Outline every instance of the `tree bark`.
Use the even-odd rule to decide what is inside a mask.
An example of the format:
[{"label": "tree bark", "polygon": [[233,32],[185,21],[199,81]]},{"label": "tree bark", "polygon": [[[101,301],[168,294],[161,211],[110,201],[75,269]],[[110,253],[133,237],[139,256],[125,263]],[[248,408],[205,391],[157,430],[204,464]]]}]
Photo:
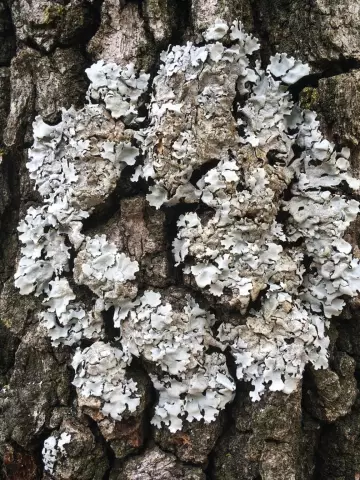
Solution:
[{"label": "tree bark", "polygon": [[[359,178],[360,100],[360,5],[354,0],[169,0],[0,0],[0,387],[0,478],[11,480],[60,479],[165,480],[170,478],[232,480],[355,480],[360,478],[360,404],[357,389],[360,355],[360,325],[358,321],[358,299],[352,299],[340,319],[332,320],[329,335],[331,340],[329,369],[316,371],[306,367],[301,388],[289,395],[279,392],[267,392],[259,402],[250,402],[248,384],[239,383],[234,401],[211,424],[185,423],[183,430],[174,434],[151,426],[150,419],[157,398],[141,361],[130,366],[144,394],[144,400],[137,415],[112,423],[96,415],[91,407],[80,409],[72,379],[70,347],[53,347],[45,332],[39,333],[37,313],[41,310],[41,300],[33,296],[21,296],[14,285],[14,275],[19,257],[18,223],[24,216],[28,207],[40,201],[26,170],[27,152],[33,141],[32,123],[38,114],[51,125],[59,121],[62,107],[83,107],[88,84],[84,69],[100,59],[124,65],[130,62],[154,75],[159,65],[159,54],[170,45],[181,45],[188,41],[200,41],[200,34],[219,17],[229,22],[240,18],[247,30],[259,38],[261,61],[265,66],[275,52],[284,52],[310,64],[312,72],[296,85],[292,93],[301,105],[318,113],[322,130],[335,144],[350,147],[352,170]],[[169,263],[176,212],[154,210],[147,205],[143,189],[134,186],[125,175],[107,202],[95,212],[86,225],[88,231],[118,238],[127,252],[139,261],[145,285],[169,290],[176,300],[181,297],[183,285]],[[46,438],[66,427],[75,439],[73,449],[52,476],[44,470],[41,452]],[[358,222],[346,234],[356,252],[359,244]]]}]

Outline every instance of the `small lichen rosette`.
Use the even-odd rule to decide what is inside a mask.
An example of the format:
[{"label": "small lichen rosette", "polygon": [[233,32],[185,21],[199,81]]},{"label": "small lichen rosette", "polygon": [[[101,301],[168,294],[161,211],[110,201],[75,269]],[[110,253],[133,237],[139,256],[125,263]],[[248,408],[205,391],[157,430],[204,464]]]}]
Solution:
[{"label": "small lichen rosette", "polygon": [[44,445],[42,451],[42,458],[44,465],[44,470],[49,473],[53,475],[55,466],[59,459],[67,455],[65,445],[71,444],[71,433],[63,432],[59,435],[52,435],[46,439],[45,438]]},{"label": "small lichen rosette", "polygon": [[149,290],[133,302],[127,302],[115,312],[115,326],[121,326],[121,342],[125,355],[140,357],[157,365],[163,373],[151,376],[154,385],[161,395],[152,423],[160,428],[164,423],[173,433],[181,429],[185,419],[190,422],[204,418],[206,422],[213,421],[228,402],[232,400],[235,385],[226,365],[226,359],[223,354],[209,355],[207,351],[211,345],[222,349],[223,345],[213,337],[212,330],[216,317],[200,307],[190,295],[181,298],[181,291],[163,295]]},{"label": "small lichen rosette", "polygon": [[327,348],[329,344],[329,340],[325,333],[326,322],[322,316],[313,314],[305,309],[299,301],[295,299],[275,285],[271,285],[270,291],[266,296],[259,311],[252,310],[246,320],[246,324],[237,326],[225,323],[220,326],[218,336],[219,340],[223,343],[229,345],[237,366],[237,378],[242,380],[250,381],[255,389],[249,393],[253,400],[259,400],[265,389],[267,383],[271,391],[283,391],[288,394],[294,391],[302,377],[303,369],[308,362],[312,363],[316,369],[327,367]]},{"label": "small lichen rosette", "polygon": [[116,420],[121,420],[125,411],[132,413],[135,412],[140,403],[140,397],[138,393],[137,383],[126,377],[126,368],[129,363],[129,357],[124,355],[123,351],[104,342],[99,341],[94,343],[89,347],[83,350],[77,349],[73,358],[72,365],[75,371],[75,376],[73,383],[77,388],[80,395],[87,397],[93,396],[101,399],[102,403],[102,412]]},{"label": "small lichen rosette", "polygon": [[214,353],[210,355],[205,355],[203,361],[197,368],[190,370],[179,380],[173,377],[167,376],[159,377],[151,374],[152,381],[159,394],[159,401],[155,409],[155,413],[151,423],[160,428],[165,424],[172,433],[182,429],[184,418],[189,422],[202,420],[206,423],[210,423],[215,420],[221,410],[225,408],[226,404],[233,400],[235,393],[235,384],[227,369],[226,358],[223,354]]},{"label": "small lichen rosette", "polygon": [[145,118],[138,118],[139,101],[142,94],[147,91],[150,75],[142,71],[138,73],[135,69],[134,64],[128,64],[124,68],[112,62],[105,62],[100,60],[85,71],[91,83],[88,92],[88,98],[97,102],[101,100],[105,103],[106,107],[111,113],[112,117],[116,119],[120,119],[127,125],[135,124],[141,122]]},{"label": "small lichen rosette", "polygon": [[196,366],[202,359],[205,351],[211,343],[216,343],[212,336],[211,328],[215,321],[215,317],[199,307],[192,297],[188,295],[183,299],[178,301],[176,308],[162,297],[160,293],[152,291],[147,291],[131,305],[119,310],[115,315],[115,326],[121,326],[121,342],[125,352],[138,357],[141,356],[147,360],[155,363],[161,367],[163,371],[175,375],[180,375]]},{"label": "small lichen rosette", "polygon": [[105,235],[97,235],[93,238],[87,237],[82,248],[75,259],[74,272],[74,278],[77,283],[87,285],[98,297],[103,299],[108,306],[117,305],[118,302],[122,302],[125,298],[133,299],[137,293],[137,285],[134,281],[139,268],[138,262],[131,260],[128,256],[123,253],[118,251],[115,244],[107,242]]},{"label": "small lichen rosette", "polygon": [[104,309],[104,304],[101,299],[97,299],[92,309],[88,310],[84,304],[76,300],[76,296],[70,286],[67,278],[55,278],[49,285],[47,296],[43,303],[48,309],[40,313],[42,324],[48,331],[48,336],[51,338],[53,345],[65,344],[66,345],[74,345],[84,338],[92,340],[97,340],[103,337],[103,323],[102,312]]}]

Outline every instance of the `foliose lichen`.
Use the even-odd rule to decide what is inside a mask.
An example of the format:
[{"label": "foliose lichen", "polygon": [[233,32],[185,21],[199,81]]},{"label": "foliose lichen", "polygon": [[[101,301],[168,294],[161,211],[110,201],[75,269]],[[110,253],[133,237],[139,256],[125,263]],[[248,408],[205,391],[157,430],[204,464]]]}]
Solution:
[{"label": "foliose lichen", "polygon": [[[22,243],[21,256],[15,278],[15,284],[20,290],[20,294],[45,294],[44,305],[54,303],[56,296],[57,308],[49,308],[42,316],[51,338],[56,342],[62,341],[67,344],[74,344],[83,336],[91,339],[100,335],[102,322],[99,318],[101,311],[98,301],[92,311],[85,311],[84,306],[75,301],[75,296],[67,279],[59,277],[69,271],[70,249],[77,251],[83,243],[91,246],[96,240],[86,239],[81,232],[83,220],[88,217],[96,206],[101,204],[114,189],[123,169],[128,165],[134,165],[139,149],[130,143],[134,133],[122,122],[113,120],[103,105],[89,104],[79,111],[73,109],[63,110],[60,124],[53,126],[48,125],[38,116],[34,123],[34,143],[29,152],[28,169],[38,191],[43,199],[43,205],[29,208],[25,217],[19,224],[20,239]],[[125,262],[124,254],[118,254],[116,258]]]},{"label": "foliose lichen", "polygon": [[131,379],[126,379],[126,367],[130,360],[123,351],[101,341],[97,341],[87,348],[82,351],[79,347],[76,351],[72,362],[72,366],[75,371],[75,377],[73,383],[84,397],[94,396],[99,397],[104,401],[102,411],[105,415],[109,415],[116,420],[121,420],[122,415],[125,411],[134,412],[139,405],[140,399],[137,393],[137,384]]},{"label": "foliose lichen", "polygon": [[[293,102],[287,87],[310,73],[309,66],[283,54],[274,55],[265,71],[256,59],[258,40],[244,32],[241,22],[218,21],[203,33],[205,44],[176,46],[161,54],[161,66],[153,81],[145,128],[139,115],[150,76],[130,65],[123,67],[101,61],[86,71],[91,82],[88,93],[88,103],[81,111],[64,110],[60,125],[48,126],[38,117],[34,124],[34,144],[29,153],[28,171],[43,199],[43,205],[30,208],[18,227],[23,245],[15,282],[21,294],[43,295],[42,321],[54,343],[77,344],[82,337],[92,341],[90,348],[77,348],[73,361],[78,394],[101,399],[102,412],[116,420],[136,410],[140,400],[136,383],[126,375],[134,355],[157,366],[150,378],[160,395],[152,423],[159,427],[166,425],[172,433],[182,428],[183,420],[211,422],[234,396],[235,383],[228,371],[224,351],[229,351],[237,363],[236,377],[253,383],[252,399],[257,401],[266,389],[288,393],[296,389],[308,361],[316,368],[327,367],[329,340],[325,332],[331,317],[341,314],[346,299],[360,292],[360,267],[343,235],[359,212],[359,203],[346,193],[360,188],[360,182],[350,175],[349,149],[339,150],[321,134],[315,113],[301,108]],[[236,313],[237,322],[223,322],[198,304],[190,294],[174,303],[166,292],[138,291],[139,265],[102,235],[87,237],[81,232],[83,220],[113,191],[125,165],[134,168],[133,182],[142,177],[149,183],[148,203],[157,208],[186,202],[195,208],[179,216],[173,247],[174,262],[182,268],[187,286],[202,294],[207,304],[220,305]],[[96,297],[91,311],[76,298],[69,276],[71,254],[74,258],[74,282],[89,287]],[[102,311],[114,307],[114,326],[121,329],[115,345],[104,344]]]},{"label": "foliose lichen", "polygon": [[45,471],[51,474],[54,472],[55,465],[61,455],[66,456],[66,449],[63,447],[71,442],[71,434],[64,432],[56,436],[52,435],[46,439],[45,438],[44,445],[42,451],[42,457]]}]

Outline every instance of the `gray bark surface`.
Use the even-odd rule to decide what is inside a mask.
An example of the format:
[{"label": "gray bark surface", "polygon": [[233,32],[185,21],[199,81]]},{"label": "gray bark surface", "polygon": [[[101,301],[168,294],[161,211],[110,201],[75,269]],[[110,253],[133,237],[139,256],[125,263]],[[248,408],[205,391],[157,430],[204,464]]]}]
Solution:
[{"label": "gray bark surface", "polygon": [[[132,365],[133,374],[144,393],[142,403],[136,414],[118,422],[109,422],[94,405],[77,405],[75,388],[70,384],[74,374],[70,367],[71,349],[66,347],[53,348],[44,331],[41,335],[37,326],[40,301],[31,296],[19,296],[13,279],[19,252],[16,226],[29,206],[38,202],[26,169],[27,149],[32,143],[32,122],[37,114],[50,123],[58,122],[61,107],[82,107],[88,85],[84,69],[101,58],[123,64],[131,61],[155,75],[160,52],[170,45],[199,39],[199,33],[219,17],[229,21],[239,17],[249,31],[260,39],[262,60],[265,64],[273,53],[285,52],[310,63],[313,72],[302,81],[294,93],[302,105],[318,112],[324,133],[337,144],[351,147],[354,176],[360,175],[360,3],[354,0],[56,0],[0,0],[0,180],[0,478],[11,480],[55,479],[60,480],[166,480],[175,479],[198,480],[356,480],[360,478],[360,398],[358,392],[360,357],[359,300],[352,300],[340,319],[332,321],[330,369],[323,370],[306,369],[301,390],[290,395],[269,392],[258,402],[252,403],[248,395],[249,385],[238,383],[235,401],[211,424],[185,423],[184,430],[174,433],[150,426],[151,413],[156,399],[147,374],[140,362]],[[170,259],[173,219],[168,212],[156,211],[147,205],[143,191],[138,191],[126,178],[121,180],[108,202],[95,212],[86,228],[93,233],[103,233],[120,243],[124,251],[139,262],[142,283],[159,288],[176,300],[182,296]],[[71,431],[74,439],[70,454],[58,463],[53,477],[44,472],[41,455],[44,440],[53,432]],[[359,244],[359,228],[354,224],[347,236],[356,250]]]}]

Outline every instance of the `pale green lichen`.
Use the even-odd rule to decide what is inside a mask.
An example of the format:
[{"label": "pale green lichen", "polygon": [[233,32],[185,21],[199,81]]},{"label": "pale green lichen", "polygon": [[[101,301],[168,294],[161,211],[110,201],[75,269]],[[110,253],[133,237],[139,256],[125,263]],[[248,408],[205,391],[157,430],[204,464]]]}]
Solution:
[{"label": "pale green lichen", "polygon": [[312,110],[316,109],[317,104],[319,97],[318,91],[317,88],[309,87],[305,87],[300,94],[300,104],[301,108],[308,110]]},{"label": "pale green lichen", "polygon": [[66,14],[66,10],[65,6],[53,4],[48,6],[44,9],[44,18],[43,23],[45,24],[49,24],[53,23],[58,20]]}]

